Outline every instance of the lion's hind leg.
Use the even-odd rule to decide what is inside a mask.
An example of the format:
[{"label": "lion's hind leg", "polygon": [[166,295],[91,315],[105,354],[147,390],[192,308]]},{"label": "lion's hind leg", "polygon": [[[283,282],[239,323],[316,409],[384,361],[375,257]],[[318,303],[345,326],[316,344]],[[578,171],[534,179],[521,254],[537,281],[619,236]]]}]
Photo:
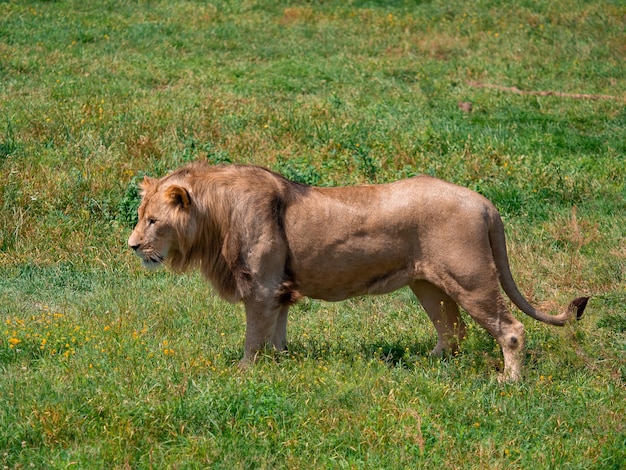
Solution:
[{"label": "lion's hind leg", "polygon": [[525,333],[523,324],[516,319],[509,311],[499,291],[490,293],[477,298],[477,292],[466,293],[459,298],[459,303],[468,313],[474,319],[494,337],[500,346],[504,357],[504,369],[498,380],[503,381],[516,381],[521,379],[525,344]]},{"label": "lion's hind leg", "polygon": [[452,353],[457,352],[460,341],[464,338],[465,332],[465,325],[460,315],[457,303],[439,288],[427,281],[417,281],[410,286],[412,290],[426,311],[434,325],[438,335],[438,342],[431,354],[435,356],[442,356],[445,351]]}]

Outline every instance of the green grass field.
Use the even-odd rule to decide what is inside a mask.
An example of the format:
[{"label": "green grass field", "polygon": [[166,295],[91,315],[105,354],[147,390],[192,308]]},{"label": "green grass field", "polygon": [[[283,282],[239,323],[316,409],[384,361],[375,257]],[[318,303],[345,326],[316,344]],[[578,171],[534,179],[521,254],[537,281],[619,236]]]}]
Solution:
[{"label": "green grass field", "polygon": [[[626,468],[626,5],[623,1],[541,0],[534,2],[381,0],[313,1],[0,0],[0,465],[4,468],[226,468],[230,469],[309,468],[409,469],[420,468],[621,469]],[[125,244],[135,219],[138,180],[145,174],[158,177],[191,160],[261,164],[309,185],[337,185],[389,181],[425,172],[475,189],[495,202],[506,222],[513,273],[523,293],[534,303],[553,312],[577,295],[592,295],[584,320],[560,329],[540,324],[516,312],[528,331],[525,377],[519,384],[498,384],[501,354],[491,337],[472,322],[459,355],[438,361],[427,356],[436,343],[436,332],[409,290],[335,304],[305,299],[291,310],[288,355],[269,352],[252,371],[241,373],[236,366],[243,352],[244,316],[242,307],[221,302],[199,275],[144,271]],[[527,92],[555,91],[569,95],[609,95],[597,98],[513,93],[512,86]],[[472,103],[471,113],[461,109],[458,103]]]}]

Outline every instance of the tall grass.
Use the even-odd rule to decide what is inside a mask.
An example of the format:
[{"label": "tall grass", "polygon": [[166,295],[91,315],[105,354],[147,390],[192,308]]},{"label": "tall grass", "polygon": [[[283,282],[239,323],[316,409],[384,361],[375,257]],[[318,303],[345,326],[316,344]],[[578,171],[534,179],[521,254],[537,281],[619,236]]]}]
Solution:
[{"label": "tall grass", "polygon": [[[6,468],[434,468],[623,468],[626,462],[625,398],[626,146],[624,6],[618,2],[556,0],[551,2],[329,1],[58,1],[0,1],[0,348],[0,462]],[[243,374],[235,366],[242,353],[244,321],[242,308],[221,302],[199,276],[144,272],[125,246],[138,202],[137,183],[144,174],[159,176],[186,162],[205,159],[214,163],[239,162],[265,165],[307,184],[332,185],[384,182],[425,172],[473,188],[493,200],[506,220],[513,272],[524,294],[547,310],[556,310],[577,294],[593,295],[584,321],[558,330],[519,316],[528,332],[525,378],[517,385],[499,385],[495,379],[501,364],[497,344],[472,322],[459,355],[438,361],[427,356],[437,340],[432,326],[409,291],[333,304],[306,299],[292,309],[287,354],[267,353],[254,370]],[[612,95],[614,100],[590,100],[516,94],[472,85],[478,82],[535,91]],[[469,113],[458,103],[473,103]]]}]

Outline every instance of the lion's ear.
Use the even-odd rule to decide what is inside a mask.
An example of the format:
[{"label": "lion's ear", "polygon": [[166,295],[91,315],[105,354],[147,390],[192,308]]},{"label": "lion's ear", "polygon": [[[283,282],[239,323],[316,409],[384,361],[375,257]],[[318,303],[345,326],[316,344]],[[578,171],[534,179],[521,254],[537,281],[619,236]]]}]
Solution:
[{"label": "lion's ear", "polygon": [[140,188],[144,189],[148,189],[147,188],[154,185],[157,181],[157,179],[149,177],[146,175],[145,174],[144,178],[140,184],[139,183]]},{"label": "lion's ear", "polygon": [[172,185],[166,189],[165,194],[166,198],[175,206],[179,206],[185,209],[189,208],[191,200],[189,192],[185,188],[176,185]]},{"label": "lion's ear", "polygon": [[139,184],[139,188],[142,195],[145,195],[148,189],[156,184],[158,180],[154,178],[151,178],[147,176],[144,176],[144,178]]}]

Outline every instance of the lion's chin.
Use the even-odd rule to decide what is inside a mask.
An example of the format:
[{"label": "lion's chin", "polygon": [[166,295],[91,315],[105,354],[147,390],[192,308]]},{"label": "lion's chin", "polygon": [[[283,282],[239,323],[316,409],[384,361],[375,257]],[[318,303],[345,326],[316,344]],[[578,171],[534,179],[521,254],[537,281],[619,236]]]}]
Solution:
[{"label": "lion's chin", "polygon": [[142,266],[147,269],[152,271],[155,270],[159,269],[163,264],[163,260],[142,259]]},{"label": "lion's chin", "polygon": [[164,257],[159,255],[155,256],[145,256],[139,255],[143,267],[149,270],[157,270],[163,265],[164,261]]}]

